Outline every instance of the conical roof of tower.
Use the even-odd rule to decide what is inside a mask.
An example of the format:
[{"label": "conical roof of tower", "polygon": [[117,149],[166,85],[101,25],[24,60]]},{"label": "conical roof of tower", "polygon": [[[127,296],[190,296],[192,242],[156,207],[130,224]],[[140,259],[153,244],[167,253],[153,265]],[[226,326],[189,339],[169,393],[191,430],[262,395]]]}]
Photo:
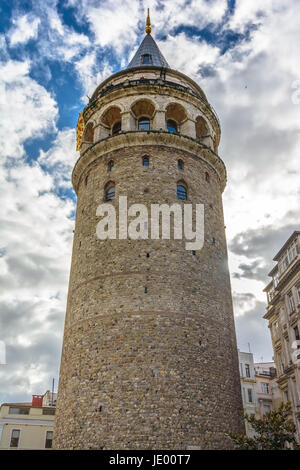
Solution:
[{"label": "conical roof of tower", "polygon": [[148,11],[145,31],[146,35],[133,58],[127,67],[127,68],[132,68],[144,66],[155,66],[163,68],[170,68],[168,64],[151,35],[152,30],[151,25],[149,9],[148,7]]},{"label": "conical roof of tower", "polygon": [[[147,66],[156,66],[164,68],[170,68],[170,67],[166,60],[159,49],[156,43],[151,34],[147,34],[143,40],[136,53],[131,61],[127,67],[127,69],[136,67]],[[144,56],[149,56],[149,61],[145,62]]]}]

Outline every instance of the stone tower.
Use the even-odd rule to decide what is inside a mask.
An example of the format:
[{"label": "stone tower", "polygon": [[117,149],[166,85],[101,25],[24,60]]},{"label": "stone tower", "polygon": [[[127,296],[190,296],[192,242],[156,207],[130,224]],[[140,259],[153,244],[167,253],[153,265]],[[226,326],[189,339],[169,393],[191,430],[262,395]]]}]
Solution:
[{"label": "stone tower", "polygon": [[[145,38],[127,68],[111,76],[98,86],[83,113],[85,126],[80,156],[73,169],[72,180],[78,199],[58,395],[54,440],[54,447],[60,449],[214,449],[231,448],[226,432],[243,432],[241,417],[242,410],[236,342],[222,205],[222,195],[226,182],[226,169],[218,154],[220,127],[218,119],[201,88],[187,76],[170,68],[151,35],[150,19],[148,15]],[[106,202],[117,207],[119,196],[127,196],[129,205],[140,202],[148,207],[152,204],[204,204],[204,247],[199,251],[186,251],[184,240],[136,240],[130,239],[98,240],[95,229],[100,218],[96,215],[97,206]]]}]

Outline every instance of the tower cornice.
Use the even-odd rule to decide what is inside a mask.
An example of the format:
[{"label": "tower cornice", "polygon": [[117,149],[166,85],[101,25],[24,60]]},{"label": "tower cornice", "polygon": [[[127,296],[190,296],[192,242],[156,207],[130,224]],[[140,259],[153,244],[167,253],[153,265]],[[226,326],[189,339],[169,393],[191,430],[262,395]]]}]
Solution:
[{"label": "tower cornice", "polygon": [[145,154],[147,151],[147,146],[163,146],[181,150],[195,157],[203,160],[211,166],[217,173],[220,183],[221,192],[224,191],[226,184],[226,168],[224,163],[220,157],[211,149],[205,145],[190,137],[180,134],[175,134],[165,131],[159,131],[152,130],[148,131],[133,131],[123,132],[114,136],[110,136],[105,139],[100,140],[94,143],[83,152],[75,165],[72,174],[72,181],[75,192],[78,193],[79,185],[83,174],[88,166],[92,164],[98,159],[109,153],[122,149],[125,147],[130,148],[141,146],[145,147]]},{"label": "tower cornice", "polygon": [[106,79],[101,83],[98,86],[95,90],[87,107],[91,104],[90,103],[96,99],[101,89],[102,89],[108,86],[110,82],[115,80],[124,75],[128,75],[129,76],[137,72],[145,73],[153,71],[165,71],[169,75],[176,75],[180,78],[189,83],[191,87],[196,89],[201,97],[208,102],[205,94],[200,86],[193,80],[189,77],[183,73],[171,68],[167,69],[163,69],[162,67],[154,66],[141,66],[139,67],[134,67],[117,72]]}]

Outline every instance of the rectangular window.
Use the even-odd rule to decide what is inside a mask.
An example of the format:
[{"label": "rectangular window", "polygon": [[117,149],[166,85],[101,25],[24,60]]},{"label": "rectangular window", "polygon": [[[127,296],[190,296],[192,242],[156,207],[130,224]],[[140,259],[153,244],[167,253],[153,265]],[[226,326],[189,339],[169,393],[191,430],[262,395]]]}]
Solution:
[{"label": "rectangular window", "polygon": [[251,389],[247,389],[248,393],[248,402],[252,403],[253,401],[253,396],[252,391]]},{"label": "rectangular window", "polygon": [[11,435],[10,447],[13,448],[17,448],[19,444],[20,432],[20,430],[14,429],[13,428]]},{"label": "rectangular window", "polygon": [[53,432],[54,431],[47,431],[46,433],[45,448],[52,448]]},{"label": "rectangular window", "polygon": [[249,364],[245,364],[245,369],[246,377],[250,377],[250,366]]},{"label": "rectangular window", "polygon": [[9,414],[29,414],[29,412],[30,408],[28,407],[24,408],[26,407],[10,407],[9,410]]},{"label": "rectangular window", "polygon": [[262,382],[261,385],[261,389],[262,393],[267,394],[269,394],[269,384],[267,383]]},{"label": "rectangular window", "polygon": [[288,300],[289,312],[292,313],[295,311],[295,306],[292,292],[288,293]]},{"label": "rectangular window", "polygon": [[296,287],[297,292],[298,302],[300,305],[300,285],[299,283]]},{"label": "rectangular window", "polygon": [[285,390],[284,393],[284,401],[287,402],[289,401],[289,397],[288,390]]},{"label": "rectangular window", "polygon": [[55,409],[51,408],[53,409],[50,408],[48,409],[43,409],[42,414],[45,415],[55,415]]},{"label": "rectangular window", "polygon": [[290,246],[289,251],[288,249],[288,254],[289,262],[291,263],[297,256],[297,243],[295,239],[294,241]]},{"label": "rectangular window", "polygon": [[264,414],[267,413],[271,412],[270,411],[270,406],[268,405],[264,405],[263,410],[264,408]]}]

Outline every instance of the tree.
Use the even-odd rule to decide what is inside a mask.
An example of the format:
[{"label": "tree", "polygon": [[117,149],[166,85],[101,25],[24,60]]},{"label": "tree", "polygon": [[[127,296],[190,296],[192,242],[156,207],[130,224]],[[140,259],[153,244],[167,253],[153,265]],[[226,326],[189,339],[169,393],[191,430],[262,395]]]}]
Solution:
[{"label": "tree", "polygon": [[252,415],[245,414],[244,418],[252,427],[255,432],[254,437],[249,437],[242,434],[229,434],[229,436],[233,441],[237,449],[244,450],[275,450],[300,449],[300,447],[295,438],[295,434],[296,428],[291,418],[291,402],[283,403],[277,411],[271,411],[265,414],[264,419],[259,419]]}]

